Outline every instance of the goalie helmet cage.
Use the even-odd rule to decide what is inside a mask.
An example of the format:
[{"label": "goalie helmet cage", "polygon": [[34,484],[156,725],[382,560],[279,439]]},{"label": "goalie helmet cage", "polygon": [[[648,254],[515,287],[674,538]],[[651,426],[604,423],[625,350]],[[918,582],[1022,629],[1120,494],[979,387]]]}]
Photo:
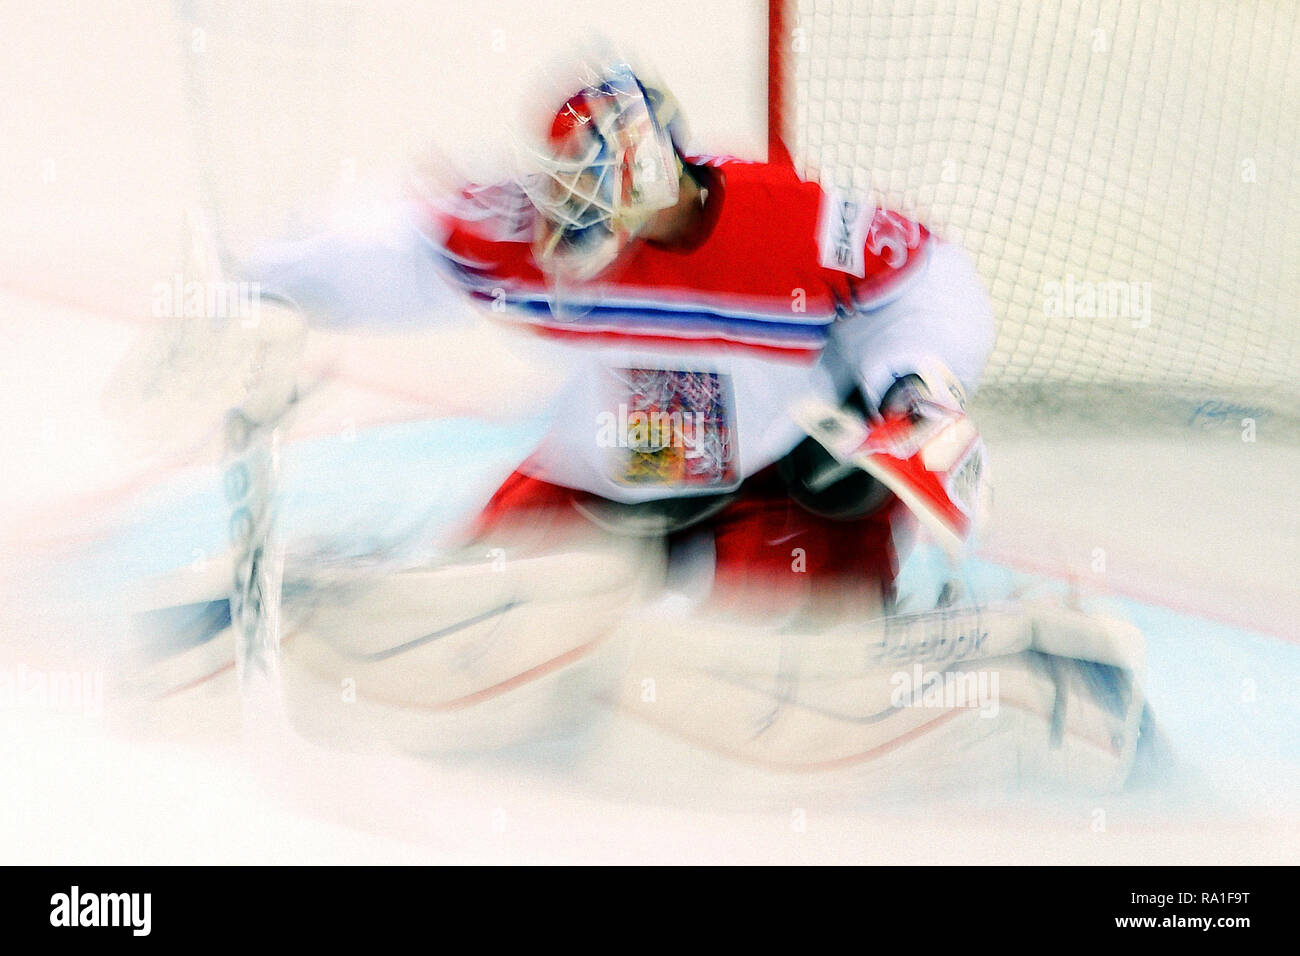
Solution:
[{"label": "goalie helmet cage", "polygon": [[[1001,327],[979,402],[1010,409],[1029,405],[1094,414],[1103,403],[1124,411],[1139,399],[1179,420],[1203,402],[1234,413],[1264,407],[1292,425],[1300,416],[1300,241],[1293,165],[1300,150],[1300,60],[1296,0],[910,0],[768,0],[768,139],[775,156],[786,150],[803,174],[916,216],[972,253],[993,297]],[[261,238],[293,228],[291,198],[336,189],[361,156],[353,142],[362,130],[370,147],[400,135],[402,114],[429,102],[427,77],[437,73],[436,48],[423,60],[403,59],[402,31],[429,30],[431,12],[398,0],[371,6],[348,0],[177,0],[189,94],[198,138],[203,214],[227,264],[237,264]]]}]

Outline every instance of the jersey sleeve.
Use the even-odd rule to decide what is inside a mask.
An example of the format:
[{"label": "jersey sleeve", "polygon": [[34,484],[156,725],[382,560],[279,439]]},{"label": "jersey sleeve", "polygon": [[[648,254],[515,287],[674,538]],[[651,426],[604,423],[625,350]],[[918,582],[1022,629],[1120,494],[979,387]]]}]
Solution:
[{"label": "jersey sleeve", "polygon": [[832,336],[838,350],[855,371],[859,383],[872,407],[877,407],[883,395],[896,378],[916,373],[937,381],[950,373],[960,381],[968,396],[973,395],[993,346],[995,328],[994,315],[988,293],[969,256],[958,246],[928,238],[925,258],[915,274],[891,295],[880,296],[874,307],[863,309],[835,325]]},{"label": "jersey sleeve", "polygon": [[862,312],[876,308],[900,294],[924,269],[934,241],[926,227],[897,212],[875,206],[844,195],[833,189],[824,191],[818,221],[818,247],[822,267],[843,275],[846,311]]},{"label": "jersey sleeve", "polygon": [[423,233],[450,279],[472,295],[491,297],[493,289],[522,280],[539,279],[540,273],[533,263],[531,251],[535,210],[520,187],[511,181],[484,186],[468,185],[453,197],[426,206]]},{"label": "jersey sleeve", "polygon": [[863,312],[876,308],[903,293],[925,269],[932,251],[934,241],[926,227],[890,210],[876,209],[868,223],[863,243],[863,256],[866,267],[862,276],[850,276],[849,284],[854,311]]}]

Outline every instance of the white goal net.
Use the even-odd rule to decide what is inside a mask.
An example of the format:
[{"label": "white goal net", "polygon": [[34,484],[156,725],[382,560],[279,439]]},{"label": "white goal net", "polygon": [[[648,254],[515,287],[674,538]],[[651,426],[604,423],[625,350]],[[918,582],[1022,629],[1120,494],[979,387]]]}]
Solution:
[{"label": "white goal net", "polygon": [[1296,3],[1286,0],[1156,0],[1138,3],[1115,0],[772,0],[769,59],[771,136],[787,146],[806,174],[912,213],[971,250],[992,290],[1001,325],[986,390],[1054,400],[1066,395],[1097,399],[1142,390],[1191,402],[1259,403],[1290,415],[1300,406],[1300,212],[1294,178],[1300,142],[1300,61]]}]

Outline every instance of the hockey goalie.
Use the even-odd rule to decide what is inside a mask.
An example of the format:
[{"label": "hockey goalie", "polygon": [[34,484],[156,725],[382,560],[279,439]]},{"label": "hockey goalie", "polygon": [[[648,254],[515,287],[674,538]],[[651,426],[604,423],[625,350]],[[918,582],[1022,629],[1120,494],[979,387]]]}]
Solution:
[{"label": "hockey goalie", "polygon": [[549,428],[438,565],[333,583],[283,642],[289,692],[346,681],[392,725],[407,721],[410,747],[482,746],[552,732],[575,714],[614,740],[634,726],[637,739],[763,773],[852,772],[862,781],[1046,775],[1101,789],[1122,785],[1134,765],[1143,719],[1140,635],[1124,624],[1058,603],[992,602],[950,586],[920,609],[897,590],[900,564],[919,535],[958,560],[982,521],[989,490],[985,448],[966,410],[992,346],[995,322],[988,296],[967,254],[904,215],[803,180],[787,158],[755,162],[691,153],[674,97],[618,61],[591,68],[552,115],[543,146],[527,148],[517,179],[414,200],[407,223],[381,244],[335,236],[267,249],[251,267],[256,279],[324,326],[415,318],[435,323],[468,296],[487,317],[531,338],[558,379]]}]

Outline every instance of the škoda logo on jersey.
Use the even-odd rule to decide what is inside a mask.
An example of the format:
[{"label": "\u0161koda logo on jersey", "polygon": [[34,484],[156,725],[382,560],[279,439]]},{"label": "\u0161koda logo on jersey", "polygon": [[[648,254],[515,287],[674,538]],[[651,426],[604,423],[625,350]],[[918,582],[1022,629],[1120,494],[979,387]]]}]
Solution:
[{"label": "\u0161koda logo on jersey", "polygon": [[819,220],[818,236],[819,262],[824,267],[862,278],[866,275],[865,249],[868,231],[875,212],[874,206],[851,199],[834,190],[828,190],[824,195]]},{"label": "\u0161koda logo on jersey", "polygon": [[871,202],[863,202],[847,197],[833,189],[825,193],[819,218],[818,239],[821,266],[862,278],[866,276],[866,252],[870,253],[892,269],[900,269],[907,264],[911,252],[921,245],[922,231],[919,225],[901,214],[882,208]]}]

